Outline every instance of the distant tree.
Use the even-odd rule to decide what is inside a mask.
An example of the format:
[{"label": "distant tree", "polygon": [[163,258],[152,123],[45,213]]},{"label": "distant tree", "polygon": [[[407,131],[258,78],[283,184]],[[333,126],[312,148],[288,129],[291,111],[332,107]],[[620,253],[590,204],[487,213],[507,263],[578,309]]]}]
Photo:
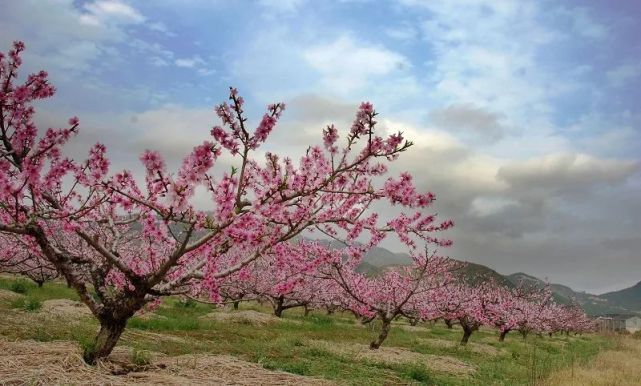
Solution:
[{"label": "distant tree", "polygon": [[39,248],[36,244],[13,234],[0,233],[0,272],[18,274],[26,277],[32,280],[41,288],[45,282],[56,279],[59,275],[54,266],[43,257]]},{"label": "distant tree", "polygon": [[[433,313],[434,306],[443,302],[442,297],[447,295],[446,287],[452,279],[450,272],[452,268],[451,261],[447,258],[431,254],[427,250],[422,254],[411,253],[413,264],[389,269],[377,276],[369,277],[357,272],[348,265],[344,264],[344,259],[340,257],[334,260],[332,267],[328,272],[328,277],[332,277],[344,291],[344,295],[351,304],[350,308],[355,312],[368,320],[376,318],[381,321],[381,329],[378,336],[370,344],[370,349],[378,349],[387,337],[390,331],[392,321],[399,316],[404,316],[411,319],[418,318],[426,318]],[[451,224],[444,224],[443,229],[447,228]]]}]

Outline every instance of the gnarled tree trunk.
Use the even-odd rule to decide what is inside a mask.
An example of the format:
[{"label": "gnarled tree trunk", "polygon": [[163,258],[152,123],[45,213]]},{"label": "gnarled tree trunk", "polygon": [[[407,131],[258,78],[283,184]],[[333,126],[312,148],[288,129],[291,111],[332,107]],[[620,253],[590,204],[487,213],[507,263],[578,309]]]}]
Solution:
[{"label": "gnarled tree trunk", "polygon": [[95,339],[93,346],[86,348],[82,358],[89,364],[95,364],[98,359],[106,358],[111,352],[116,345],[126,326],[127,319],[122,320],[102,320],[99,332]]},{"label": "gnarled tree trunk", "polygon": [[499,341],[502,342],[506,339],[505,338],[509,331],[505,330],[507,331],[501,331],[499,338]]},{"label": "gnarled tree trunk", "polygon": [[375,340],[370,343],[370,349],[378,349],[386,338],[390,330],[391,326],[391,319],[386,318],[382,318],[382,325],[381,330],[378,336]]},{"label": "gnarled tree trunk", "polygon": [[444,319],[444,323],[445,323],[448,329],[452,329],[453,325],[452,320],[448,319]]}]

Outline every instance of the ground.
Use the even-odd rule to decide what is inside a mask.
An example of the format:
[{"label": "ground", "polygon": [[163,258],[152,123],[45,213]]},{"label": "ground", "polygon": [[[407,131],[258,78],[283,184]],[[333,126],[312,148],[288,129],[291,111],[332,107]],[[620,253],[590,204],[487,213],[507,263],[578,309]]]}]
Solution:
[{"label": "ground", "polygon": [[484,329],[473,335],[467,348],[457,345],[462,333],[459,328],[448,329],[440,323],[410,326],[402,321],[396,322],[388,338],[379,351],[368,350],[367,344],[376,334],[377,324],[362,325],[349,314],[326,315],[316,310],[306,317],[296,309],[286,311],[282,320],[269,314],[269,309],[255,303],[241,304],[241,310],[217,309],[212,306],[173,298],[165,299],[157,310],[139,315],[131,320],[117,348],[108,360],[94,367],[85,365],[81,359],[82,348],[91,343],[98,325],[72,291],[60,283],[47,283],[42,289],[22,279],[0,276],[0,384],[69,384],[93,382],[97,384],[178,384],[182,383],[237,384],[364,384],[510,385],[561,384],[568,369],[575,368],[574,376],[595,361],[607,361],[608,353],[621,351],[623,343],[598,335],[541,337],[531,336],[525,341],[517,334],[509,334],[505,342],[499,342],[496,331]]}]

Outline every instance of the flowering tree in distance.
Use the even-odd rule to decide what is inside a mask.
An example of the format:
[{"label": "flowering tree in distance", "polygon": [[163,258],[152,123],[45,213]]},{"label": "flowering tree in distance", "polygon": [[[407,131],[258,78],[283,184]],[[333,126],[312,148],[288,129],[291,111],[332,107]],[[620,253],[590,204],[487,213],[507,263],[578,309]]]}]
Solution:
[{"label": "flowering tree in distance", "polygon": [[312,304],[322,297],[323,293],[333,284],[314,275],[319,266],[325,262],[325,247],[318,242],[302,240],[303,246],[292,243],[283,243],[275,247],[271,252],[264,254],[262,258],[253,262],[232,275],[227,276],[220,284],[220,291],[233,301],[258,299],[268,301],[272,306],[275,316],[280,317],[285,310],[297,307],[305,307],[306,312]]},{"label": "flowering tree in distance", "polygon": [[[348,242],[365,239],[364,248],[376,245],[392,231],[412,249],[418,239],[426,243],[444,243],[433,236],[434,231],[448,227],[451,223],[437,224],[433,215],[423,212],[434,201],[431,193],[417,193],[409,174],[383,180],[388,164],[412,145],[398,133],[383,137],[375,133],[376,113],[370,103],[361,104],[353,124],[341,142],[337,128],[330,126],[323,131],[323,146],[312,146],[298,162],[268,152],[262,161],[253,156],[267,139],[284,109],[283,103],[269,105],[256,130],[249,130],[243,108],[243,99],[232,88],[229,104],[223,103],[215,109],[223,124],[210,130],[211,138],[194,147],[175,174],[169,171],[162,156],[156,151],[146,151],[140,156],[145,172],[144,182],[137,181],[131,171],[110,172],[105,146],[97,144],[92,147],[86,160],[80,162],[64,156],[63,147],[78,131],[79,120],[73,117],[65,128],[40,131],[33,122],[33,101],[51,97],[55,91],[48,81],[46,72],[30,75],[22,85],[17,80],[24,45],[18,41],[9,53],[0,57],[0,232],[17,236],[23,243],[38,245],[41,257],[51,264],[77,293],[100,323],[100,330],[92,347],[85,351],[85,360],[90,363],[109,355],[126,326],[127,320],[143,307],[154,303],[162,296],[185,293],[197,295],[203,292],[216,299],[221,280],[266,255],[290,248],[278,248],[312,227],[332,235],[345,234]],[[372,204],[380,201],[391,203],[404,211],[386,222],[368,210]],[[223,151],[235,157],[236,167],[216,179],[211,172]],[[196,188],[206,190],[212,198],[205,209],[195,208],[193,199]],[[290,257],[304,256],[305,242],[290,245],[300,251]],[[356,255],[356,246],[348,249]]]},{"label": "flowering tree in distance", "polygon": [[392,321],[399,315],[412,319],[418,318],[425,319],[431,318],[434,305],[440,304],[446,292],[441,290],[450,283],[452,266],[449,259],[431,254],[427,250],[422,254],[411,254],[414,263],[409,266],[395,267],[375,277],[368,277],[351,269],[343,263],[343,259],[336,259],[327,275],[333,278],[343,290],[345,295],[351,302],[350,308],[357,313],[367,318],[378,318],[381,323],[381,330],[379,334],[370,344],[370,349],[378,349],[387,337],[391,328]]},{"label": "flowering tree in distance", "polygon": [[0,252],[0,272],[14,273],[22,275],[32,280],[40,287],[46,282],[54,279],[58,277],[58,273],[53,265],[44,258],[38,246],[34,243],[28,243],[28,241],[17,235],[11,234],[0,233],[0,245],[2,245]]}]

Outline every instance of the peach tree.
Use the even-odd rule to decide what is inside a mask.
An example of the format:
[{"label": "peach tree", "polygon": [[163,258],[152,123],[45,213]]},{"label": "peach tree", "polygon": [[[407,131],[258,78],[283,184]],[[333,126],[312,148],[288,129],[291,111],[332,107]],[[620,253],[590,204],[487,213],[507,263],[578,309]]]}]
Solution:
[{"label": "peach tree", "polygon": [[[322,131],[322,145],[311,146],[299,160],[258,151],[268,138],[285,107],[282,103],[269,105],[256,128],[250,129],[243,107],[244,102],[235,89],[231,89],[229,101],[214,108],[222,124],[214,126],[184,159],[178,170],[170,171],[161,153],[149,150],[140,155],[143,178],[129,170],[111,171],[106,147],[99,143],[90,148],[86,159],[79,161],[65,155],[64,148],[79,131],[79,120],[73,117],[65,127],[41,130],[34,123],[34,101],[52,97],[55,91],[44,71],[30,75],[20,83],[18,76],[24,44],[16,42],[8,54],[0,56],[0,233],[13,236],[21,243],[36,246],[41,257],[62,276],[101,324],[93,346],[84,351],[85,360],[90,363],[109,355],[122,333],[129,318],[144,307],[156,304],[164,296],[183,294],[217,296],[221,280],[266,255],[297,248],[300,252],[280,257],[285,260],[306,254],[307,245],[292,243],[303,232],[312,229],[334,236],[342,236],[350,246],[347,251],[357,256],[361,250],[379,244],[389,233],[395,233],[412,250],[418,240],[427,243],[443,243],[431,234],[441,228],[427,210],[434,198],[432,193],[418,193],[409,174],[387,178],[387,165],[412,145],[399,133],[380,135],[376,129],[376,113],[370,103],[361,103],[352,126],[341,136],[337,128],[330,126]],[[370,208],[379,201],[393,204],[399,213],[388,219],[382,219]],[[210,201],[203,207],[196,206],[194,197],[197,189],[205,189]],[[223,152],[232,156],[235,168],[217,165]]]}]

